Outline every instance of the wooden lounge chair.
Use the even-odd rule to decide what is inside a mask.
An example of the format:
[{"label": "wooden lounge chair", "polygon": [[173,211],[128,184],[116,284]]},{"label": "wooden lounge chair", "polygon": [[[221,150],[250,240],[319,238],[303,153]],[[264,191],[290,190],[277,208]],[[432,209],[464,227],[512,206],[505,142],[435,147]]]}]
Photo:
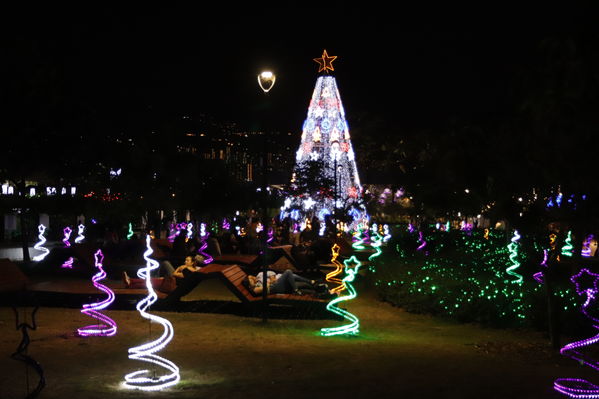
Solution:
[{"label": "wooden lounge chair", "polygon": [[[214,276],[220,278],[232,292],[235,295],[244,303],[249,304],[257,303],[261,302],[263,298],[261,294],[257,295],[251,292],[243,283],[247,275],[238,265],[222,265],[212,264],[203,268],[200,272],[205,274]],[[325,306],[330,300],[315,297],[311,295],[277,294],[270,294],[267,296],[269,303],[277,304],[286,304],[290,305],[295,304],[313,304]]]}]

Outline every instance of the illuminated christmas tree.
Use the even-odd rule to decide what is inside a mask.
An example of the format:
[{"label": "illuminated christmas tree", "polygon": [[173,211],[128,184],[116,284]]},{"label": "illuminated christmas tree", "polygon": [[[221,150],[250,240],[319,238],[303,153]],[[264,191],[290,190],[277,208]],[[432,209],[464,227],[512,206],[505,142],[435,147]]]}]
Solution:
[{"label": "illuminated christmas tree", "polygon": [[291,196],[287,198],[281,212],[281,218],[289,216],[299,221],[316,215],[322,222],[327,214],[334,216],[337,207],[337,219],[353,218],[353,227],[357,226],[357,221],[367,218],[367,213],[362,201],[362,189],[355,160],[355,154],[351,143],[348,125],[335,78],[327,73],[334,70],[332,64],[337,57],[328,55],[325,49],[321,58],[315,59],[322,75],[318,77],[303,127],[300,146],[296,154],[296,163],[291,182]]}]

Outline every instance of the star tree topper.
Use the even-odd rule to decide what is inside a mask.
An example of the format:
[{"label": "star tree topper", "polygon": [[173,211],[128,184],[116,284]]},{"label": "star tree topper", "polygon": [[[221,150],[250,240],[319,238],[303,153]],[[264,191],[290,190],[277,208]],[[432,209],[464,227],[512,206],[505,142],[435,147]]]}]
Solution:
[{"label": "star tree topper", "polygon": [[320,72],[324,71],[328,73],[328,70],[334,71],[334,69],[332,65],[332,62],[338,57],[336,56],[329,56],[326,50],[326,48],[323,52],[323,53],[321,58],[316,58],[313,60],[319,64],[319,68],[318,72]]}]

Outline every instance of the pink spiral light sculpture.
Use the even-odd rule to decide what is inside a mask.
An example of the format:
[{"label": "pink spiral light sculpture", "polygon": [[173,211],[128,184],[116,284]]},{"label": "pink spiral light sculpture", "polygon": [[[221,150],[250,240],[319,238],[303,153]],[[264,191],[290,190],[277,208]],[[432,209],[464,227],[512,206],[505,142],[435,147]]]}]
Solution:
[{"label": "pink spiral light sculpture", "polygon": [[97,303],[88,304],[84,304],[81,312],[99,321],[97,325],[91,325],[78,329],[78,334],[81,336],[112,336],[116,334],[117,330],[117,324],[110,318],[98,311],[105,309],[114,301],[115,297],[114,292],[104,285],[98,282],[106,277],[106,273],[103,269],[102,263],[104,257],[100,249],[94,254],[95,260],[95,265],[100,271],[92,277],[92,280],[94,287],[106,293],[108,296],[105,300]]}]

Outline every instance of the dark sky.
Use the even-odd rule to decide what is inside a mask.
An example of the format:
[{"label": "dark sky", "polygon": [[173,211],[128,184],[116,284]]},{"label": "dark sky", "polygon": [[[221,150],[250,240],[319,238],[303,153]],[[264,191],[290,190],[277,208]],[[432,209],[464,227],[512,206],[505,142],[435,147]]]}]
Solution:
[{"label": "dark sky", "polygon": [[[384,3],[362,2],[356,7],[343,2],[297,3],[293,5],[272,7],[256,3],[240,9],[227,2],[222,7],[180,6],[165,8],[141,8],[92,7],[5,10],[2,17],[3,73],[11,79],[28,79],[32,64],[53,70],[62,104],[92,107],[103,117],[117,121],[131,119],[149,107],[158,114],[178,114],[204,112],[248,126],[254,125],[257,119],[268,117],[279,131],[300,131],[317,75],[317,64],[311,60],[321,55],[323,48],[339,57],[334,63],[337,80],[348,117],[364,114],[401,126],[428,126],[456,115],[467,120],[490,119],[509,108],[509,86],[517,72],[530,63],[539,41],[549,35],[576,35],[597,25],[595,9],[578,5],[555,7],[540,3],[535,6],[510,6],[500,2],[486,4],[484,8],[439,8],[432,2],[417,9],[392,9]],[[267,114],[256,112],[264,98],[256,83],[256,76],[265,67],[277,72],[277,83],[270,96],[271,105]],[[22,95],[9,90],[2,94],[5,98]]]}]

